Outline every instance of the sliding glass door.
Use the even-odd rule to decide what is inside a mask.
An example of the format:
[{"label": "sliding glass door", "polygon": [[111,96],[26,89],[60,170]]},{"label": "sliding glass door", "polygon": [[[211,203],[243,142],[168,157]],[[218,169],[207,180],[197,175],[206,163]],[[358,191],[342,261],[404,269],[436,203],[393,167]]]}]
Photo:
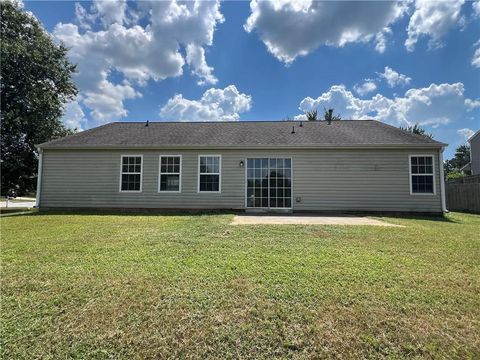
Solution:
[{"label": "sliding glass door", "polygon": [[292,176],[291,167],[291,158],[247,158],[247,208],[292,208],[292,203],[291,180]]}]

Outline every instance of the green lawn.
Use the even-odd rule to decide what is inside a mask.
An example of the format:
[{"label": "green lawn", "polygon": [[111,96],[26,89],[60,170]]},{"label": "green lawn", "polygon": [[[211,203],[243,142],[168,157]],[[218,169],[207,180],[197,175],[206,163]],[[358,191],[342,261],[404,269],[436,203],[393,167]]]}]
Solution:
[{"label": "green lawn", "polygon": [[444,219],[416,219],[384,218],[392,223],[403,224],[405,228],[330,226],[229,226],[232,215],[171,216],[42,214],[1,218],[1,358],[92,358],[97,359],[166,358],[372,358],[480,358],[480,216],[453,213]]}]

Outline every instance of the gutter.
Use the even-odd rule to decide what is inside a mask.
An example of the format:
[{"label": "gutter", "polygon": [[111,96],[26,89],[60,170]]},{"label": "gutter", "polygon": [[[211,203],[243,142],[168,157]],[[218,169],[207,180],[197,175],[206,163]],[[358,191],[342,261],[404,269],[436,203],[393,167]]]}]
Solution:
[{"label": "gutter", "polygon": [[448,213],[448,211],[446,207],[446,203],[445,184],[444,172],[443,159],[443,153],[445,149],[443,146],[439,152],[439,159],[440,165],[439,163],[440,171],[440,184],[441,198],[441,202],[442,212],[444,213]]},{"label": "gutter", "polygon": [[56,145],[58,146],[39,145],[38,149],[65,150],[112,150],[119,149],[123,150],[127,149],[149,149],[153,150],[162,149],[176,149],[191,150],[198,149],[202,150],[207,149],[239,149],[243,150],[250,149],[264,150],[293,149],[413,149],[417,148],[438,149],[444,148],[448,144],[440,143],[429,144],[421,143],[419,144],[365,144],[337,145],[333,144],[329,145],[317,145],[313,144],[309,145],[238,145],[164,145],[157,146],[147,145]]},{"label": "gutter", "polygon": [[38,148],[39,152],[38,167],[37,182],[36,201],[35,207],[39,209],[40,204],[40,200],[41,190],[43,171],[42,173],[43,157],[43,150],[42,148]]}]

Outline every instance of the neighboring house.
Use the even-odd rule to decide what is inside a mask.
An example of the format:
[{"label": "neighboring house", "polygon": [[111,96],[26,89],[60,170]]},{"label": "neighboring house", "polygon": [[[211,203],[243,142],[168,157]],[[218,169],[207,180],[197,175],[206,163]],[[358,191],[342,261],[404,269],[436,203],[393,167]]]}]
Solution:
[{"label": "neighboring house", "polygon": [[339,120],[329,124],[325,121],[227,122],[122,122],[112,123],[39,145],[40,154],[37,205],[41,208],[116,208],[273,210],[314,211],[439,212],[445,211],[442,154],[445,144],[372,120]]},{"label": "neighboring house", "polygon": [[479,130],[468,139],[470,146],[470,162],[461,168],[462,171],[470,170],[472,175],[480,175],[480,130]]}]

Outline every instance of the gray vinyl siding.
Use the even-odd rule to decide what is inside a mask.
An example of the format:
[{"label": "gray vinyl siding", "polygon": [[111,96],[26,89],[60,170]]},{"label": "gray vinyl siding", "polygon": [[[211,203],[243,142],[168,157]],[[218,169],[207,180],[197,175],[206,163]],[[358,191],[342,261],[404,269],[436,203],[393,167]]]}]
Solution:
[{"label": "gray vinyl siding", "polygon": [[[439,164],[438,150],[413,149],[405,150],[382,149],[332,150],[210,150],[203,151],[185,150],[168,151],[156,150],[57,150],[45,149],[43,156],[43,170],[40,201],[40,208],[70,207],[145,208],[237,209],[245,209],[245,169],[238,164],[248,157],[291,157],[293,170],[293,209],[305,211],[312,210],[331,210],[400,211],[441,212]],[[409,155],[418,154],[434,155],[436,195],[410,195]],[[222,155],[221,193],[197,193],[198,159],[199,154]],[[158,193],[159,169],[159,155],[182,155],[182,180],[181,193]],[[119,191],[121,155],[143,155],[143,184],[141,193],[123,193]]]},{"label": "gray vinyl siding", "polygon": [[476,175],[480,174],[480,134],[478,134],[470,140],[471,152],[471,171],[472,175]]}]

